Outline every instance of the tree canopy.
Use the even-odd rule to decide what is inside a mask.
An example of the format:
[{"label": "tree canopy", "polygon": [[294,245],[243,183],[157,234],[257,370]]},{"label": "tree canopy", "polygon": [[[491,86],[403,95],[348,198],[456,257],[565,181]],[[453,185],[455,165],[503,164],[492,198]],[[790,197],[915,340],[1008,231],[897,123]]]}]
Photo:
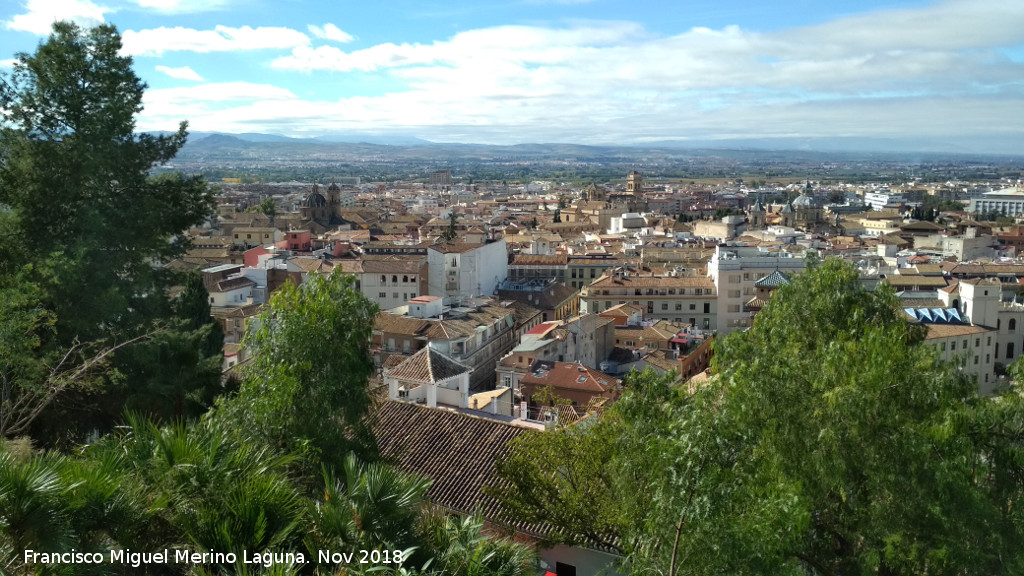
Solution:
[{"label": "tree canopy", "polygon": [[831,260],[815,263],[791,285],[778,288],[749,331],[731,334],[716,343],[712,382],[692,393],[650,373],[631,375],[623,399],[592,425],[525,437],[501,470],[514,486],[501,495],[509,507],[533,521],[546,521],[562,528],[559,539],[612,541],[629,559],[633,573],[699,574],[919,574],[1018,573],[1024,556],[1024,424],[1019,386],[1001,398],[979,397],[976,384],[952,365],[938,361],[924,341],[922,326],[907,322],[891,289],[865,290],[854,267]]},{"label": "tree canopy", "polygon": [[[0,76],[0,207],[0,286],[17,284],[33,295],[48,324],[22,334],[33,358],[51,366],[80,348],[110,349],[141,335],[157,332],[174,322],[174,308],[168,290],[181,279],[164,265],[185,251],[184,233],[212,213],[212,198],[203,179],[170,173],[151,178],[150,169],[170,161],[185,142],[187,134],[184,121],[174,135],[158,136],[135,132],[135,117],[141,110],[145,85],[132,70],[132,58],[121,55],[121,39],[114,26],[104,25],[84,30],[69,22],[58,22],[33,54],[17,53],[11,74]],[[71,402],[52,402],[43,417],[73,437],[111,425],[109,419],[95,416],[103,410],[80,387],[65,386],[60,389],[75,396]],[[125,373],[144,374],[146,370],[129,364],[126,349],[112,359]],[[178,360],[210,358],[210,354],[193,354],[179,346]],[[199,335],[182,335],[179,341],[201,346]],[[106,398],[117,402],[116,413],[125,399],[124,394]],[[84,361],[74,353],[69,360]]]}]

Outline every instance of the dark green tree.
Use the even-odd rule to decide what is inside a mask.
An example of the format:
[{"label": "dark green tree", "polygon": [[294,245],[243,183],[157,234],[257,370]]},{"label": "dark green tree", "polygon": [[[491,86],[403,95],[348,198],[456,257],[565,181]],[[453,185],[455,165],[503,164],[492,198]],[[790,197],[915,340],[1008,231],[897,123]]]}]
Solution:
[{"label": "dark green tree", "polygon": [[174,314],[165,327],[145,342],[127,349],[118,358],[114,365],[121,373],[120,384],[109,391],[104,405],[113,421],[126,408],[165,422],[187,418],[197,418],[212,406],[214,398],[222,392],[223,331],[220,323],[212,318],[208,293],[199,273],[188,274],[183,290],[173,303]]},{"label": "dark green tree", "polygon": [[[54,330],[36,347],[39,357],[62,358],[69,352],[89,348],[100,350],[159,330],[174,314],[167,290],[178,281],[173,273],[161,265],[182,254],[186,247],[183,233],[212,213],[212,199],[203,180],[171,173],[151,178],[150,169],[171,160],[186,140],[185,122],[170,137],[135,133],[135,117],[141,110],[145,84],[131,71],[132,58],[120,55],[121,41],[115,27],[106,25],[84,30],[69,22],[59,22],[33,54],[18,53],[12,74],[0,77],[0,204],[9,209],[3,219],[0,246],[0,277],[23,273],[25,281],[36,289],[40,306],[54,319]],[[35,433],[54,443],[57,435],[71,437],[110,425],[95,415],[104,411],[94,403],[98,399],[80,387],[49,407],[36,422]]]},{"label": "dark green tree", "polygon": [[11,207],[19,257],[1,264],[9,274],[13,265],[36,263],[34,280],[44,289],[44,304],[56,314],[59,339],[64,343],[93,340],[117,330],[133,330],[170,311],[165,292],[171,281],[167,272],[157,265],[181,254],[185,247],[181,234],[211,213],[213,201],[201,179],[171,174],[152,180],[149,170],[172,159],[186,140],[185,122],[170,137],[135,133],[135,117],[141,110],[145,85],[131,69],[132,58],[120,55],[121,39],[113,25],[84,30],[69,22],[57,22],[50,37],[32,54],[18,53],[12,72],[0,85],[2,120],[0,147],[0,203]]},{"label": "dark green tree", "polygon": [[453,211],[450,216],[448,227],[442,233],[440,237],[442,241],[449,242],[453,242],[457,237],[457,217],[455,212]]}]

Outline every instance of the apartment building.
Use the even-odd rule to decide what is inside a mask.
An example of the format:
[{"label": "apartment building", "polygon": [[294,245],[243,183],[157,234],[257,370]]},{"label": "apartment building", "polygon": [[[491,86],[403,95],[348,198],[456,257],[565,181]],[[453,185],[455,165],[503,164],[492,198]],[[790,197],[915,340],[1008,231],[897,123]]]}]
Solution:
[{"label": "apartment building", "polygon": [[656,275],[651,272],[638,273],[635,269],[617,268],[605,274],[583,289],[581,296],[581,313],[600,313],[621,304],[629,304],[642,308],[646,320],[665,320],[678,323],[686,323],[702,329],[714,329],[719,325],[718,314],[719,306],[715,283],[709,277],[688,277],[669,275]]},{"label": "apartment building", "polygon": [[744,305],[758,294],[756,282],[777,270],[789,276],[801,272],[805,269],[805,261],[802,256],[784,252],[769,252],[757,247],[735,246],[718,246],[708,265],[708,278],[713,281],[718,299],[717,329],[719,334],[725,334],[735,330],[752,326],[753,312]]}]

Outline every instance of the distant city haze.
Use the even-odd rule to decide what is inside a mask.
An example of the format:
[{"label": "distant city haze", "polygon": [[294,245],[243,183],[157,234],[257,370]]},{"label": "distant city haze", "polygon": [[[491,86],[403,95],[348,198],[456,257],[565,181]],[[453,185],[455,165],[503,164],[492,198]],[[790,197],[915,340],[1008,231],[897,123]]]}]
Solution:
[{"label": "distant city haze", "polygon": [[351,3],[218,0],[30,0],[0,5],[0,73],[10,74],[17,52],[32,52],[56,19],[71,19],[83,25],[114,23],[123,35],[124,53],[134,56],[136,72],[149,84],[138,130],[173,130],[181,119],[200,132],[251,133],[409,144],[418,142],[498,144],[563,143],[626,146],[647,145],[724,146],[812,150],[884,150],[1019,154],[1024,136],[1024,2],[974,0],[826,2],[628,2],[612,0],[524,0],[512,3],[417,1]]}]

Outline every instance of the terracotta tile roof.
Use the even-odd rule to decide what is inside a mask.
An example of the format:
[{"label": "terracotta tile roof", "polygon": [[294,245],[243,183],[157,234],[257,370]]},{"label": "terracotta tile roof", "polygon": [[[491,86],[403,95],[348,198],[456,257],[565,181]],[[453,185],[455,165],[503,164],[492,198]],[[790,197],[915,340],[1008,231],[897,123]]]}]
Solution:
[{"label": "terracotta tile roof", "polygon": [[497,500],[483,491],[486,486],[502,486],[494,462],[510,454],[512,441],[523,435],[537,432],[504,423],[446,410],[433,409],[409,403],[387,401],[374,413],[372,426],[382,456],[404,472],[416,474],[433,480],[427,494],[432,502],[447,509],[468,514],[479,511],[490,521],[509,526],[527,534],[542,535],[550,533],[550,527],[507,521],[507,516]]},{"label": "terracotta tile roof", "polygon": [[470,252],[484,246],[484,244],[475,243],[453,242],[444,242],[432,245],[429,249],[442,253],[463,253]]},{"label": "terracotta tile roof", "polygon": [[291,265],[297,268],[302,272],[306,272],[323,271],[324,267],[324,260],[320,258],[305,257],[299,256],[290,258],[286,261]]},{"label": "terracotta tile roof", "polygon": [[362,265],[363,271],[367,273],[413,274],[418,274],[424,262],[424,257],[404,257],[396,255],[377,256],[371,255],[363,258]]},{"label": "terracotta tile roof", "polygon": [[945,278],[941,277],[914,275],[907,276],[890,274],[886,276],[885,281],[894,287],[900,288],[905,287],[918,286],[928,288],[941,288],[947,285]]},{"label": "terracotta tile roof", "polygon": [[340,267],[343,272],[347,274],[361,274],[363,271],[363,261],[355,259],[342,259],[338,260],[330,260],[334,267]]},{"label": "terracotta tile roof", "polygon": [[384,361],[381,366],[382,369],[387,370],[393,368],[406,361],[410,357],[405,355],[393,353],[388,355]]},{"label": "terracotta tile roof", "polygon": [[[619,286],[634,287],[701,288],[714,289],[715,285],[712,279],[708,277],[678,277],[638,276],[634,274],[622,278],[610,275],[606,275],[596,280],[590,285],[590,289]],[[595,294],[591,290],[590,295]]]},{"label": "terracotta tile roof", "polygon": [[927,324],[928,332],[926,339],[962,336],[989,332],[990,330],[980,326],[964,325],[942,324]]},{"label": "terracotta tile roof", "polygon": [[[613,389],[619,383],[616,378],[580,364],[564,362],[547,362],[539,361],[531,368],[531,372],[523,377],[521,381],[524,384],[531,384],[541,386],[551,386],[556,389],[571,390],[599,393],[603,393]],[[538,366],[544,366],[547,370],[539,370]]]},{"label": "terracotta tile roof", "polygon": [[526,303],[515,301],[511,301],[507,306],[513,310],[515,325],[518,326],[522,326],[527,324],[533,319],[541,314],[541,311]]},{"label": "terracotta tile roof", "polygon": [[386,376],[419,382],[433,383],[442,381],[470,371],[470,368],[461,364],[428,346],[417,352],[400,364],[386,372]]},{"label": "terracotta tile roof", "polygon": [[516,254],[513,259],[512,265],[544,265],[563,266],[568,263],[568,256],[564,254],[546,255],[522,254]]},{"label": "terracotta tile roof", "polygon": [[374,329],[381,332],[388,333],[412,335],[418,336],[423,334],[431,327],[431,323],[427,320],[414,318],[392,314],[385,312],[381,312],[375,317]]},{"label": "terracotta tile roof", "polygon": [[241,288],[253,286],[256,286],[256,282],[248,278],[242,277],[238,277],[234,278],[231,278],[219,281],[216,285],[216,290],[212,290],[212,292],[224,292]]}]

